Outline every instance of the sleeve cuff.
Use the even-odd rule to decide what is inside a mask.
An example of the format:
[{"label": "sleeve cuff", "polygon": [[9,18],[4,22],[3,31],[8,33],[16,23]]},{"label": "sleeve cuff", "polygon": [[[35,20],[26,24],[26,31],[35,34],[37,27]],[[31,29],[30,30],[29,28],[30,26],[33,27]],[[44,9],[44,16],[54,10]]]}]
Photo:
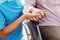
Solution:
[{"label": "sleeve cuff", "polygon": [[28,13],[29,13],[30,10],[34,8],[33,6],[29,5],[25,5],[23,10],[23,14]]}]

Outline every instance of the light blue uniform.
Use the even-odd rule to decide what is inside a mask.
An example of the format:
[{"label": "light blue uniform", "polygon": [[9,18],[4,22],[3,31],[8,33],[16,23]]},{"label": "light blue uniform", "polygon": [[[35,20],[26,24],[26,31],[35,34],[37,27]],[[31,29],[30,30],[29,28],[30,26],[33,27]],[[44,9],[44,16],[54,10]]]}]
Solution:
[{"label": "light blue uniform", "polygon": [[[19,17],[23,14],[22,13],[23,6],[20,1],[22,0],[13,0],[11,1],[6,1],[1,4],[0,5],[0,30],[4,29],[5,27],[13,22]],[[8,37],[4,39],[2,38],[0,38],[0,40],[22,40],[23,35],[22,34],[22,24],[20,24],[18,28],[13,32],[9,35],[8,36]]]}]

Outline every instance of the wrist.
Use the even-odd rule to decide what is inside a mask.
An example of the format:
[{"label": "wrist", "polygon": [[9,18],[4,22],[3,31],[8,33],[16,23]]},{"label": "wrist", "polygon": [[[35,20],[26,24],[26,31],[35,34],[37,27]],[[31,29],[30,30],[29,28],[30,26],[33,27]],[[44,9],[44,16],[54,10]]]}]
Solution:
[{"label": "wrist", "polygon": [[23,18],[26,19],[27,19],[25,14],[21,16],[25,17]]},{"label": "wrist", "polygon": [[23,18],[26,19],[26,15],[25,14],[21,16],[25,17]]},{"label": "wrist", "polygon": [[26,20],[28,20],[29,19],[29,15],[27,14],[25,14],[23,15]]}]

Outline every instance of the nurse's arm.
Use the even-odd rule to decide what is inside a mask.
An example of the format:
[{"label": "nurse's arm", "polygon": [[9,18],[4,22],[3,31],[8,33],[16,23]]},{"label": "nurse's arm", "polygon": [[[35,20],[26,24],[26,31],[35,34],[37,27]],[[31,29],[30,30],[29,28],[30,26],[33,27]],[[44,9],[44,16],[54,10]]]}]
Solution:
[{"label": "nurse's arm", "polygon": [[17,28],[26,18],[24,15],[20,17],[15,21],[7,26],[2,30],[0,30],[0,38],[5,38]]},{"label": "nurse's arm", "polygon": [[26,19],[31,19],[29,18],[40,16],[40,14],[35,14],[27,13],[23,15],[16,20],[12,23],[8,25],[2,30],[0,30],[0,38],[5,38],[10,34],[16,29],[17,29],[18,26]]}]

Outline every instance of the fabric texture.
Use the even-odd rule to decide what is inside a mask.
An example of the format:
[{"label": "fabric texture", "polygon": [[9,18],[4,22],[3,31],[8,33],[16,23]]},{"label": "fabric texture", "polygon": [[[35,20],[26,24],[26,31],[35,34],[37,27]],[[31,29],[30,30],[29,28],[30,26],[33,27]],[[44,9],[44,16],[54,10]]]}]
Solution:
[{"label": "fabric texture", "polygon": [[[59,24],[60,20],[60,8],[59,10],[60,6],[60,0],[25,0],[25,5],[29,5],[32,6],[30,5],[35,6],[40,9],[45,10],[46,16],[44,19],[38,21],[40,22],[39,25],[42,26],[50,25],[51,26],[60,26],[60,22]],[[42,20],[43,20],[43,21],[42,22]]]},{"label": "fabric texture", "polygon": [[43,35],[49,40],[60,40],[60,26],[40,26],[40,28],[42,35]]},{"label": "fabric texture", "polygon": [[[22,14],[23,6],[20,1],[22,0],[15,0],[11,1],[8,1],[10,2],[6,1],[1,4],[0,5],[0,30],[4,29],[5,27],[13,22],[17,19],[18,19],[18,16],[19,18]],[[7,36],[9,37],[4,38],[6,39],[0,38],[0,40],[22,40],[23,35],[22,34],[22,23],[21,23],[18,28],[9,35]],[[20,4],[16,3],[19,1]]]}]

